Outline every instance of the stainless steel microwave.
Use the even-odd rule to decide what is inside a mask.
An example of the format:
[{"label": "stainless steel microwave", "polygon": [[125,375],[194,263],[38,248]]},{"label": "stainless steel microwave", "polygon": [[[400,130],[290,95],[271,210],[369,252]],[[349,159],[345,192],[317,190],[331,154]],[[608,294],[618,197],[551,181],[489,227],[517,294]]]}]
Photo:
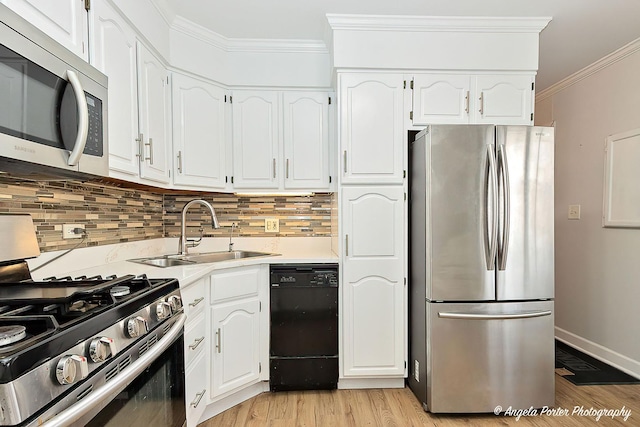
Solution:
[{"label": "stainless steel microwave", "polygon": [[72,53],[5,6],[0,4],[0,118],[0,171],[38,172],[46,168],[48,174],[72,175],[69,171],[108,177],[107,98],[107,77],[82,59]]}]

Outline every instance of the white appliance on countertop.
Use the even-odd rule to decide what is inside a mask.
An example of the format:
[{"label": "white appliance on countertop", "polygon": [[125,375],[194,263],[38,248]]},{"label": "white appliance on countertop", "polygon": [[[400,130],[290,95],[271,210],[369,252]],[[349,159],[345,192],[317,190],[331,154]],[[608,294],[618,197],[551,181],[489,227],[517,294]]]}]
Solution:
[{"label": "white appliance on countertop", "polygon": [[410,198],[410,387],[428,411],[442,413],[494,412],[497,406],[507,409],[538,408],[554,404],[554,129],[538,127],[476,125],[433,125],[418,134],[411,145]]}]

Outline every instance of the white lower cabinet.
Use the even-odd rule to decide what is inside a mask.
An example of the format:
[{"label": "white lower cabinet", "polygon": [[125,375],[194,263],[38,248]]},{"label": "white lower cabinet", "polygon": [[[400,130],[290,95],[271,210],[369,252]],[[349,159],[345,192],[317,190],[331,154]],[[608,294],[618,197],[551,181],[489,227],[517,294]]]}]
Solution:
[{"label": "white lower cabinet", "polygon": [[212,356],[212,373],[211,394],[214,398],[259,380],[260,372],[260,315],[260,304],[257,298],[248,299],[211,308],[211,313],[213,333]]},{"label": "white lower cabinet", "polygon": [[224,398],[266,378],[263,369],[268,366],[268,311],[266,301],[268,297],[268,265],[256,265],[222,270],[211,275],[210,298],[211,304],[208,317],[210,343],[208,347],[210,354],[210,375],[209,398],[211,402]]},{"label": "white lower cabinet", "polygon": [[207,383],[206,368],[206,356],[203,351],[193,363],[189,364],[185,372],[186,381],[185,390],[186,415],[187,421],[187,427],[193,427],[197,426],[199,420],[206,406]]}]

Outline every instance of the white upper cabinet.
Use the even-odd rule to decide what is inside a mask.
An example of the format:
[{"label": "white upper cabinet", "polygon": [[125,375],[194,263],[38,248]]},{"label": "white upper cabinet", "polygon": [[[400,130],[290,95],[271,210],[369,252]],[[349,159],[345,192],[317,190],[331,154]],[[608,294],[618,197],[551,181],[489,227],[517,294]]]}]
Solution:
[{"label": "white upper cabinet", "polygon": [[329,187],[329,168],[328,103],[329,98],[326,93],[308,92],[284,92],[283,97],[284,151],[284,160],[285,164],[284,183],[285,189],[316,189]]},{"label": "white upper cabinet", "polygon": [[329,96],[328,92],[268,91],[234,91],[232,100],[233,146],[233,188],[247,190],[329,190]]},{"label": "white upper cabinet", "polygon": [[278,171],[280,158],[279,147],[280,134],[278,93],[274,91],[234,91],[232,105],[233,123],[233,187],[239,189],[279,189],[281,177]]},{"label": "white upper cabinet", "polygon": [[340,120],[340,152],[342,163],[342,184],[402,184],[404,172],[404,152],[403,91],[404,80],[401,74],[364,73],[350,74],[345,73],[339,76]]},{"label": "white upper cabinet", "polygon": [[88,60],[87,38],[87,13],[84,0],[59,0],[53,1],[31,0],[0,0],[3,3],[65,47],[83,59]]},{"label": "white upper cabinet", "polygon": [[475,112],[475,123],[482,123],[502,125],[516,124],[533,125],[534,87],[534,77],[530,75],[480,75],[475,78],[476,107]]},{"label": "white upper cabinet", "polygon": [[137,46],[138,62],[139,137],[138,138],[139,150],[141,158],[140,171],[141,178],[167,184],[170,180],[170,162],[169,151],[171,144],[171,134],[170,129],[171,121],[169,77],[168,72],[160,60],[151,53],[145,46],[138,42]]},{"label": "white upper cabinet", "polygon": [[91,64],[108,76],[109,82],[108,94],[109,98],[108,110],[109,118],[108,124],[109,146],[109,166],[110,170],[130,175],[138,176],[140,167],[139,148],[135,141],[138,136],[138,108],[137,85],[136,46],[136,34],[116,11],[105,1],[94,2],[91,16],[92,22]]},{"label": "white upper cabinet", "polygon": [[226,184],[225,115],[225,93],[223,89],[210,83],[194,78],[179,74],[173,72],[172,81],[173,128],[174,184],[213,189],[224,189]]},{"label": "white upper cabinet", "polygon": [[533,124],[533,110],[534,78],[532,74],[477,75],[424,73],[415,75],[411,80],[413,92],[413,109],[410,115],[413,125],[484,123],[502,125],[512,124],[529,125]]}]

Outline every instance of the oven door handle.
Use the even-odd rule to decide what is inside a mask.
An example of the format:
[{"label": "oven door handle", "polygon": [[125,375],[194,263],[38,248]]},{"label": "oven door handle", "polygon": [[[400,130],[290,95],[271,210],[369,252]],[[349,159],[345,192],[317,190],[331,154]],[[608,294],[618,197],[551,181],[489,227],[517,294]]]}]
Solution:
[{"label": "oven door handle", "polygon": [[142,372],[168,348],[172,345],[183,332],[184,324],[186,320],[186,316],[182,313],[179,318],[175,321],[170,331],[163,336],[156,345],[152,347],[131,365],[124,372],[96,391],[91,393],[71,407],[49,419],[40,426],[43,427],[61,427],[68,426],[79,419],[90,411],[95,407],[103,403],[104,399],[111,396],[119,393],[123,390]]}]

